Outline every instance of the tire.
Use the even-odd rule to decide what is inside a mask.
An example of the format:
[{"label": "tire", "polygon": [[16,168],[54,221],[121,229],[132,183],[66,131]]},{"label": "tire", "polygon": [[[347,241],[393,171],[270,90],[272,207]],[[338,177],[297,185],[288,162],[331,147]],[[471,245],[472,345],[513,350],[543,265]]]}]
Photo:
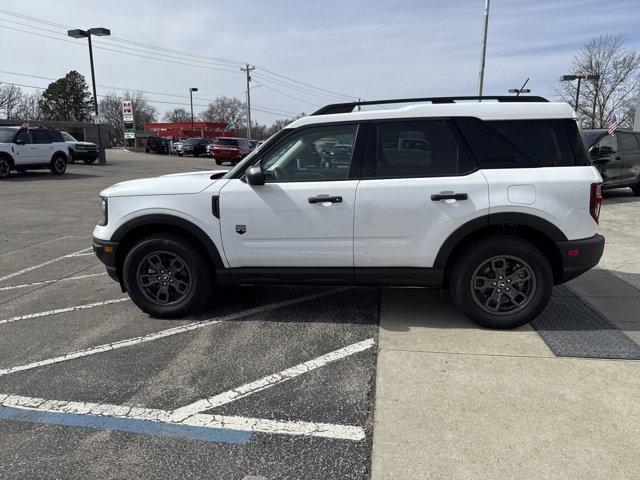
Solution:
[{"label": "tire", "polygon": [[3,156],[1,157],[0,158],[0,179],[8,178],[10,174],[12,167],[12,163],[10,159],[4,156]]},{"label": "tire", "polygon": [[150,151],[150,149],[146,148],[145,149],[145,153],[149,153]]},{"label": "tire", "polygon": [[502,329],[514,328],[532,321],[546,306],[550,300],[554,282],[551,267],[546,257],[534,244],[516,237],[495,236],[480,241],[468,247],[457,260],[452,271],[451,280],[451,289],[454,300],[459,309],[475,322],[486,327]]},{"label": "tire", "polygon": [[178,154],[179,157],[183,157],[183,154],[181,153]]},{"label": "tire", "polygon": [[[183,236],[168,233],[150,236],[142,240],[131,249],[126,256],[123,267],[123,281],[126,289],[134,303],[143,311],[153,316],[161,318],[171,318],[182,317],[198,310],[209,298],[212,285],[211,271],[206,267],[210,264],[195,244]],[[182,263],[182,268],[175,270]],[[162,267],[153,268],[154,264]]]},{"label": "tire", "polygon": [[200,154],[198,154],[194,153],[193,156],[193,157],[198,158]]},{"label": "tire", "polygon": [[83,159],[83,162],[88,165],[95,163],[96,159],[97,158],[85,158],[87,159]]},{"label": "tire", "polygon": [[640,181],[639,183],[632,187],[631,188],[635,196],[640,196]]},{"label": "tire", "polygon": [[219,166],[222,165],[222,161],[219,159],[215,159],[216,166],[217,165]]},{"label": "tire", "polygon": [[66,170],[66,165],[67,165],[65,157],[59,154],[53,157],[51,161],[49,166],[50,170],[53,175],[59,176],[64,174]]},{"label": "tire", "polygon": [[70,164],[74,164],[76,160],[73,151],[70,150],[69,153],[68,163]]}]

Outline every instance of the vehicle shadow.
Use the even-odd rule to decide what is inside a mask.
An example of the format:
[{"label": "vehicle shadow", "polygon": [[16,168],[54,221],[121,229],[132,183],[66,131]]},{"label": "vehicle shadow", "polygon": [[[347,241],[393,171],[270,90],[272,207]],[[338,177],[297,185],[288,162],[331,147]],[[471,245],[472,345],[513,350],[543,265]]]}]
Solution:
[{"label": "vehicle shadow", "polygon": [[57,181],[70,180],[78,180],[86,178],[95,178],[99,176],[97,175],[82,174],[67,172],[62,175],[52,175],[49,171],[28,171],[24,173],[11,172],[11,175],[3,181],[19,182],[40,181],[45,179],[49,179]]},{"label": "vehicle shadow", "polygon": [[640,197],[634,195],[630,188],[621,188],[608,190],[603,191],[604,205],[625,203],[636,202],[640,201]]}]

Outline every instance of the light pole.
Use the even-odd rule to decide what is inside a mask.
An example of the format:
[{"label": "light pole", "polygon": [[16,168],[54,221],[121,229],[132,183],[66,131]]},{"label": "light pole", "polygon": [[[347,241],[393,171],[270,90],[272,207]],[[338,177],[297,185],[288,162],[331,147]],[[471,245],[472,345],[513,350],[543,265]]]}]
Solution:
[{"label": "light pole", "polygon": [[106,163],[106,159],[104,157],[104,149],[102,145],[100,124],[98,118],[98,103],[94,67],[92,48],[92,35],[99,36],[110,36],[110,30],[102,27],[97,27],[85,30],[79,29],[68,30],[68,36],[75,38],[87,38],[88,42],[90,61],[94,102],[94,107],[97,125],[98,125],[99,163]]},{"label": "light pole", "polygon": [[194,123],[193,104],[193,92],[197,92],[199,88],[194,87],[190,87],[192,88],[189,88],[190,98],[191,119],[191,128],[193,134],[194,127]]},{"label": "light pole", "polygon": [[596,74],[590,75],[569,74],[567,75],[563,75],[559,78],[561,82],[578,80],[575,101],[575,109],[576,113],[578,112],[580,88],[581,84],[581,80],[585,79],[591,81],[599,81],[600,76]]},{"label": "light pole", "polygon": [[484,75],[486,52],[487,39],[489,16],[490,0],[485,0],[484,16],[483,29],[483,35],[481,53],[481,61],[479,74],[478,91],[478,95],[480,98],[483,94]]}]

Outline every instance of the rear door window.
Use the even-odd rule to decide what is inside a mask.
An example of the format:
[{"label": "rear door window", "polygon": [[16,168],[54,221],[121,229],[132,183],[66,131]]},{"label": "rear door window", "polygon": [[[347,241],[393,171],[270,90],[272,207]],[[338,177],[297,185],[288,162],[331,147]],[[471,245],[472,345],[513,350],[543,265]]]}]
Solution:
[{"label": "rear door window", "polygon": [[[473,170],[477,168],[464,147],[458,143],[451,129],[448,120],[399,121],[378,123],[377,132],[377,144],[375,178],[399,178],[445,176],[455,175]],[[339,144],[333,148],[340,149]]]},{"label": "rear door window", "polygon": [[46,144],[51,143],[49,139],[49,137],[46,130],[42,130],[38,129],[39,130],[35,130],[31,131],[32,139],[33,139],[33,143],[38,144]]}]

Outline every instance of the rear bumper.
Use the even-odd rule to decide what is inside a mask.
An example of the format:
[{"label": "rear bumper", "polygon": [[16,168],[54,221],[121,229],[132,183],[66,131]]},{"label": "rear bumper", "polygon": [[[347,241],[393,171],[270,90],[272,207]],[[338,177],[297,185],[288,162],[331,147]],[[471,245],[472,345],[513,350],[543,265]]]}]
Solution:
[{"label": "rear bumper", "polygon": [[105,265],[108,275],[116,281],[121,282],[117,275],[116,252],[118,246],[118,242],[113,242],[107,241],[93,237],[92,242],[93,250],[98,259]]},{"label": "rear bumper", "polygon": [[563,283],[579,276],[597,265],[601,258],[603,253],[605,242],[604,236],[597,234],[592,237],[578,240],[572,240],[556,243],[562,257],[562,275],[559,283]]}]

